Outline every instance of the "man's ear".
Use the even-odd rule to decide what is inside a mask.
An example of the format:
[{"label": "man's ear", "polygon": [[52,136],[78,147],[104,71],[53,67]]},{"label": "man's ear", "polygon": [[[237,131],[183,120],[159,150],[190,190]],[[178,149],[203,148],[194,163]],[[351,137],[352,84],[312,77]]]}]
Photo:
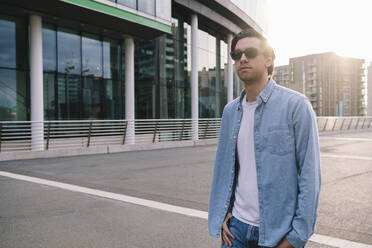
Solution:
[{"label": "man's ear", "polygon": [[266,63],[265,61],[266,68],[269,68],[272,64],[273,66],[273,57],[271,56],[267,56],[269,57],[265,57],[266,59]]}]

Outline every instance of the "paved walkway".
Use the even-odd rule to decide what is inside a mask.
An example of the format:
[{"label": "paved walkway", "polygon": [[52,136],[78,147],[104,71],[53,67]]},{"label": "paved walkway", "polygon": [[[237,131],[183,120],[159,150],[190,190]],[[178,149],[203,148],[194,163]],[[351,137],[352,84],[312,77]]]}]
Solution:
[{"label": "paved walkway", "polygon": [[[206,217],[216,146],[206,146],[111,154],[46,159],[0,162],[0,247],[162,247],[219,247],[220,240],[209,237]],[[372,247],[372,132],[358,132],[333,135],[324,135],[320,137],[323,181],[316,234],[306,247]]]}]

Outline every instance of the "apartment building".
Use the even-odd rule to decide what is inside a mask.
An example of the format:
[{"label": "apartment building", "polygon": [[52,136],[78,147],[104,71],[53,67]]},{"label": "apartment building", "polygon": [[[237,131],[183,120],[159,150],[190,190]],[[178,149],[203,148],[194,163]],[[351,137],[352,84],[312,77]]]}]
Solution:
[{"label": "apartment building", "polygon": [[356,116],[365,115],[366,108],[365,99],[366,90],[363,82],[364,76],[364,60],[339,56],[331,51],[326,53],[314,54],[300,57],[290,58],[289,65],[276,68],[274,79],[280,84],[284,86],[305,94],[309,99],[315,111],[318,116]]}]

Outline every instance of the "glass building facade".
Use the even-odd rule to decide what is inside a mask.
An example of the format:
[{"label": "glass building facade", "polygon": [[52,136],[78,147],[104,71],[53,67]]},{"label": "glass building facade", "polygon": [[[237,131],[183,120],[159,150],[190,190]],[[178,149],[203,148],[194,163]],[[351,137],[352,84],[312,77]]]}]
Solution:
[{"label": "glass building facade", "polygon": [[[101,29],[64,18],[59,18],[57,22],[50,18],[42,18],[42,47],[44,120],[125,119],[125,76],[126,71],[125,60],[125,34],[111,30]],[[185,17],[185,13],[175,13],[171,11],[171,1],[109,0],[113,3],[163,19],[169,19],[171,26],[171,32],[149,40],[134,39],[134,55],[135,119],[166,119],[191,118],[191,55],[192,51],[190,19]],[[31,119],[30,95],[31,91],[29,58],[30,54],[29,17],[18,13],[14,15],[0,15],[0,121],[26,121]],[[198,86],[199,118],[220,118],[227,101],[227,81],[228,46],[224,35],[213,35],[204,28],[197,30]],[[234,75],[234,98],[242,88],[238,79]],[[167,9],[161,9],[162,5],[167,5]]]},{"label": "glass building facade", "polygon": [[60,27],[55,27],[51,25],[45,24],[43,28],[43,54],[44,86],[44,119],[49,120],[100,119],[123,119],[124,96],[123,91],[124,84],[123,79],[122,61],[123,51],[121,41],[98,35]]},{"label": "glass building facade", "polygon": [[[125,66],[124,62],[125,52],[123,40],[113,38],[55,25],[44,22],[42,31],[43,49],[44,109],[44,120],[114,119],[125,119]],[[176,118],[191,118],[191,90],[190,85],[191,63],[191,29],[190,24],[172,18],[172,34],[167,34],[153,40],[135,40],[135,119]],[[1,89],[0,112],[0,120],[29,120],[29,107],[28,50],[28,27],[27,20],[8,16],[0,16],[0,85]],[[220,117],[226,101],[225,69],[227,61],[227,44],[221,40],[219,49],[221,68],[216,70],[216,38],[203,31],[198,30],[199,43],[198,52],[199,66],[198,70],[199,80],[199,118],[206,118]],[[216,85],[216,79],[220,81]]]}]

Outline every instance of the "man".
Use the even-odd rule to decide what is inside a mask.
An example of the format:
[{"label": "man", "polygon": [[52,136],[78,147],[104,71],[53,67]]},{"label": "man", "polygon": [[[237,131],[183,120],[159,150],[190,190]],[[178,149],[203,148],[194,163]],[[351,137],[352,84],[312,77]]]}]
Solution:
[{"label": "man", "polygon": [[244,83],[245,89],[238,98],[226,105],[222,116],[220,136],[217,151],[211,192],[209,212],[209,229],[211,236],[222,237],[222,247],[276,247],[280,248],[303,247],[314,231],[320,187],[320,162],[317,127],[315,115],[311,105],[305,96],[276,84],[271,77],[273,72],[275,55],[267,40],[254,30],[244,30],[233,38],[231,46],[231,56],[235,63],[236,72]]}]

